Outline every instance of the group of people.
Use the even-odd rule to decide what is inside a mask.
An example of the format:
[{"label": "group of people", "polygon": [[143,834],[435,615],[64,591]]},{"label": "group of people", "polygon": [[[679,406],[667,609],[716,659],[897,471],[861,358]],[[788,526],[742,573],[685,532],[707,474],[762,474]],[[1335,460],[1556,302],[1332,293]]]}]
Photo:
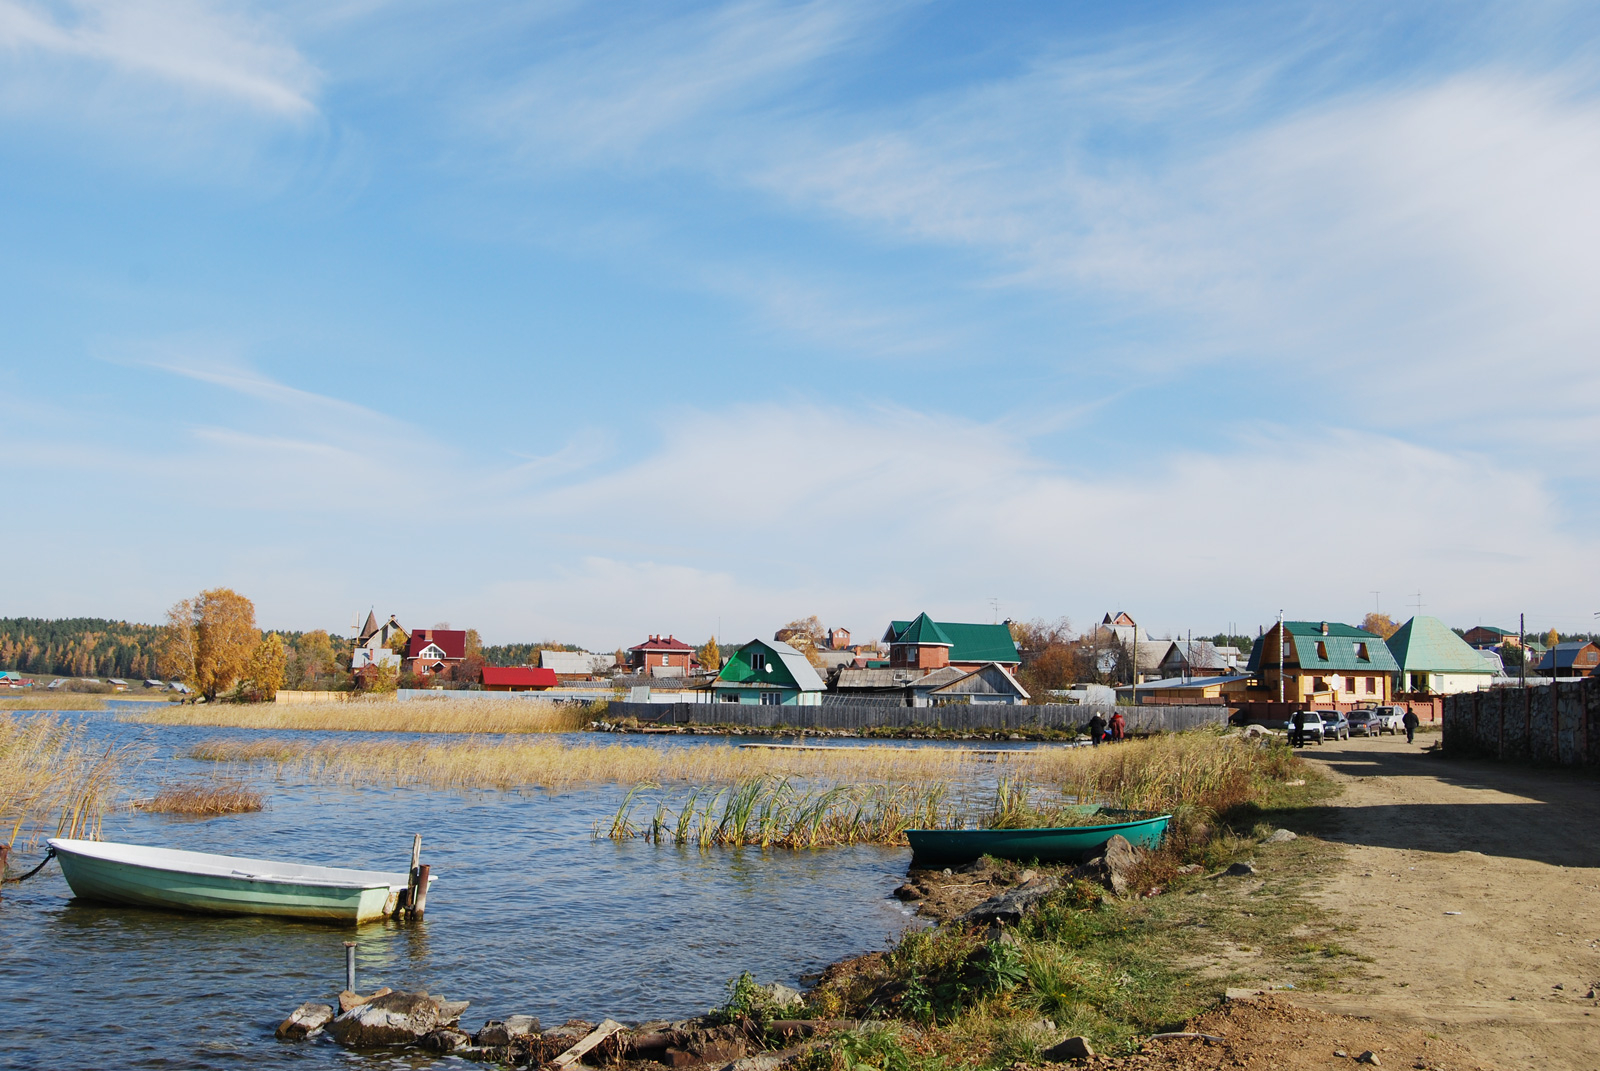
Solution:
[{"label": "group of people", "polygon": [[1097,710],[1091,718],[1088,725],[1091,742],[1097,747],[1102,741],[1123,741],[1126,737],[1126,723],[1123,714],[1115,710],[1109,721]]}]

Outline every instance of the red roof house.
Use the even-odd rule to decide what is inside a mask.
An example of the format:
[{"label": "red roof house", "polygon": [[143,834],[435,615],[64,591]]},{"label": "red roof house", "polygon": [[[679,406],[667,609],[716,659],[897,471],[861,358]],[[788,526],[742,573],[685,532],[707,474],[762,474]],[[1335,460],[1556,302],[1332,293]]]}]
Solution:
[{"label": "red roof house", "polygon": [[486,691],[534,691],[555,687],[558,683],[558,678],[554,670],[532,667],[505,667],[485,666],[482,671],[482,683]]},{"label": "red roof house", "polygon": [[693,646],[671,636],[663,637],[652,635],[648,640],[628,649],[629,667],[633,672],[654,677],[677,677],[689,675],[695,650]]},{"label": "red roof house", "polygon": [[436,674],[460,662],[465,656],[466,631],[462,630],[419,629],[410,634],[406,657],[410,663],[412,672],[419,675]]}]

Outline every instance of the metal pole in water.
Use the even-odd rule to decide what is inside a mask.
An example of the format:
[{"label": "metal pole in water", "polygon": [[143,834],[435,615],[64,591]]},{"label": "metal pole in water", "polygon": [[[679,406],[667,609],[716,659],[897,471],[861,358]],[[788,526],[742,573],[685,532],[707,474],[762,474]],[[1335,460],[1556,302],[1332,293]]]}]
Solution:
[{"label": "metal pole in water", "polygon": [[345,955],[346,989],[352,993],[356,992],[356,942],[344,941]]}]

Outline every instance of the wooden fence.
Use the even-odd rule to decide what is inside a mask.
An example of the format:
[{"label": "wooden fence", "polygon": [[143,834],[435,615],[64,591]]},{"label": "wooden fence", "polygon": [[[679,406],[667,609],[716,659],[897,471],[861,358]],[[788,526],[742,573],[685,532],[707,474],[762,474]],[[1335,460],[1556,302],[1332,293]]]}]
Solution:
[{"label": "wooden fence", "polygon": [[1451,755],[1484,756],[1511,761],[1567,765],[1600,765],[1600,679],[1590,678],[1579,681],[1551,683],[1528,688],[1506,687],[1444,697],[1443,729],[1444,749]]},{"label": "wooden fence", "polygon": [[[971,704],[918,707],[870,701],[831,701],[818,706],[711,703],[650,704],[612,701],[605,716],[612,721],[632,717],[641,722],[689,725],[721,725],[754,728],[855,730],[884,727],[902,728],[933,727],[959,731],[998,731],[1040,729],[1083,729],[1097,709],[1108,719],[1112,709],[1066,704],[1029,705]],[[1221,706],[1142,706],[1114,708],[1124,714],[1129,732],[1173,731],[1226,724],[1229,709]]]}]

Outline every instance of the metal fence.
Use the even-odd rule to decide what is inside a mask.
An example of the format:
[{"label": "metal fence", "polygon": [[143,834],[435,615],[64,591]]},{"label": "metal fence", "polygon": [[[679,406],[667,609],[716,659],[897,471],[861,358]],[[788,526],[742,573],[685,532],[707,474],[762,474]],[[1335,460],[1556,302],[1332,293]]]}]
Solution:
[{"label": "metal fence", "polygon": [[1445,697],[1442,729],[1445,752],[1455,755],[1484,756],[1513,761],[1567,765],[1600,765],[1600,679],[1590,678],[1579,681],[1552,683],[1536,687],[1505,687]]},{"label": "metal fence", "polygon": [[[1097,710],[1108,719],[1113,709],[1063,704],[1032,705],[974,704],[917,707],[868,700],[862,701],[830,701],[818,706],[705,703],[650,704],[613,701],[606,716],[612,720],[632,717],[641,722],[687,725],[723,725],[756,728],[771,728],[855,730],[883,727],[900,728],[932,727],[960,731],[998,731],[1040,729],[1072,730],[1084,727]],[[1116,707],[1124,716],[1129,732],[1173,731],[1226,724],[1229,709],[1221,706]]]}]

